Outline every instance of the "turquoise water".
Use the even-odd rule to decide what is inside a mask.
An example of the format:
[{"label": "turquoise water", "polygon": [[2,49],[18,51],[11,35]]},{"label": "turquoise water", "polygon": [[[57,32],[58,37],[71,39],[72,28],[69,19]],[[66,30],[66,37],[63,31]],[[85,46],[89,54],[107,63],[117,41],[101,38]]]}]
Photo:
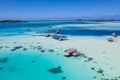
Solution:
[{"label": "turquoise water", "polygon": [[[101,71],[101,67],[97,66],[97,64],[94,60],[90,60],[89,62],[90,56],[85,57],[81,56],[77,57],[72,57],[68,58],[64,57],[62,53],[64,52],[63,49],[53,50],[55,49],[49,50],[51,49],[46,46],[41,48],[39,43],[35,42],[28,43],[26,42],[22,43],[21,45],[16,43],[19,43],[19,40],[17,41],[14,40],[8,41],[10,36],[14,37],[22,35],[29,35],[47,33],[52,33],[57,29],[59,30],[61,35],[74,36],[104,36],[109,35],[113,32],[116,32],[119,36],[120,34],[120,24],[119,22],[115,22],[114,24],[107,23],[107,25],[101,22],[100,23],[96,22],[30,22],[28,23],[0,23],[0,80],[103,80],[109,78],[103,75],[107,75],[105,74]],[[9,38],[3,40],[3,38],[4,36]],[[95,72],[94,67],[96,66],[97,70]],[[12,45],[8,45],[9,42]],[[38,46],[37,47],[35,43],[37,43]],[[86,26],[86,24],[89,25],[91,26]],[[30,28],[28,31],[27,28]],[[19,47],[17,50],[16,47]],[[53,70],[53,72],[49,71],[52,70]],[[82,26],[78,26],[81,25],[82,23]],[[102,24],[103,26],[100,25]]]},{"label": "turquoise water", "polygon": [[[54,52],[49,51],[49,48],[47,48],[46,47],[45,52],[41,52],[41,48],[40,50],[35,48],[35,45],[33,48],[29,47],[27,47],[27,50],[23,50],[24,47],[20,49],[14,50],[16,51],[10,51],[14,48],[9,46],[5,47],[5,46],[0,50],[0,67],[4,68],[1,70],[0,71],[0,80],[78,80],[80,79],[89,80],[93,79],[94,76],[97,76],[97,78],[101,78],[101,74],[95,74],[97,73],[91,70],[92,65],[91,67],[92,62],[85,64],[84,59],[85,61],[84,57],[81,61],[81,57],[73,58],[75,57],[68,58],[64,57],[62,53],[64,52],[62,50],[56,51],[52,51]],[[52,73],[48,70],[54,68],[58,68],[60,65],[62,72],[58,73]],[[7,62],[1,62],[1,61],[3,58],[7,58],[8,59]],[[17,44],[11,43],[15,46],[17,46]],[[33,44],[28,44],[31,45]]]}]

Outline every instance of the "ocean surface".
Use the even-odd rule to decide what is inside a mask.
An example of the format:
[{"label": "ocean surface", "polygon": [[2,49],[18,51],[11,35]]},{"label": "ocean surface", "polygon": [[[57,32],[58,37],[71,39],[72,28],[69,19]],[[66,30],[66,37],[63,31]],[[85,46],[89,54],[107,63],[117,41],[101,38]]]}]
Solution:
[{"label": "ocean surface", "polygon": [[[24,36],[47,34],[46,33],[52,34],[57,30],[58,30],[60,35],[69,36],[92,36],[96,37],[103,36],[109,36],[114,32],[120,35],[120,22],[59,22],[55,21],[57,22],[37,22],[17,23],[0,23],[0,80],[108,80],[110,76],[105,77],[101,68],[97,67],[98,71],[94,71],[93,72],[94,68],[93,66],[97,66],[96,64],[94,65],[95,61],[88,63],[93,59],[89,57],[82,58],[80,57],[73,58],[75,57],[67,58],[63,56],[64,49],[58,47],[57,49],[55,48],[59,45],[48,47],[47,44],[43,43],[47,46],[44,47],[42,46],[43,42],[36,42],[28,40],[28,42],[21,37]],[[17,36],[22,36],[19,38],[15,37]],[[114,78],[114,80],[119,80],[116,78]],[[87,65],[86,66],[87,59],[88,61]]]},{"label": "ocean surface", "polygon": [[59,30],[59,34],[64,35],[85,36],[107,36],[114,32],[118,34],[119,36],[120,34],[120,22],[73,22],[75,21],[71,22],[56,22],[58,21],[54,22],[49,21],[47,22],[33,22],[17,23],[0,23],[0,35],[22,35],[34,33],[34,34],[47,33],[53,33],[57,30]]}]

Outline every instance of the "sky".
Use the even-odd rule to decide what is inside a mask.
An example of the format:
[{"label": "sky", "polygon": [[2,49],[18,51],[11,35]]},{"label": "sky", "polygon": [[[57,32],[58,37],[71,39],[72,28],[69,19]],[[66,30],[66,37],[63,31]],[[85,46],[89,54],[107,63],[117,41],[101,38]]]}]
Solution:
[{"label": "sky", "polygon": [[112,15],[116,15],[120,14],[120,0],[0,0],[0,19],[39,19],[56,18],[65,18],[72,17],[70,18],[78,17],[82,17],[97,16]]}]

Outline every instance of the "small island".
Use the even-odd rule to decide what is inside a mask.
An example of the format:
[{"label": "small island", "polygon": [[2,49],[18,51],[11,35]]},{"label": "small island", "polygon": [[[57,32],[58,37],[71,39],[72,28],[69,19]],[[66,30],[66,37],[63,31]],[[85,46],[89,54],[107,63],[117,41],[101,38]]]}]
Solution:
[{"label": "small island", "polygon": [[110,19],[76,19],[76,21],[87,21],[100,22],[111,22],[116,21],[118,20]]},{"label": "small island", "polygon": [[23,22],[27,22],[29,21],[17,20],[1,20],[0,22],[9,23],[14,23]]}]

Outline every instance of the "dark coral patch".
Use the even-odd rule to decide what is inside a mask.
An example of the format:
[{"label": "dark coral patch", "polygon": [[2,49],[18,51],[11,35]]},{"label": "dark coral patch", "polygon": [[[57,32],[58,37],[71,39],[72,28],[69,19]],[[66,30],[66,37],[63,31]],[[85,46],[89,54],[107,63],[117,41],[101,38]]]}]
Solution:
[{"label": "dark coral patch", "polygon": [[18,49],[23,48],[23,46],[17,46],[12,49],[10,50],[13,51],[14,51]]},{"label": "dark coral patch", "polygon": [[0,46],[0,49],[4,48],[2,47],[4,46]]},{"label": "dark coral patch", "polygon": [[60,66],[56,67],[58,68],[54,68],[48,69],[48,71],[54,74],[62,73],[64,71],[62,71]]},{"label": "dark coral patch", "polygon": [[65,80],[66,78],[67,77],[62,77],[62,80]]},{"label": "dark coral patch", "polygon": [[100,68],[97,72],[99,73],[103,73],[104,71]]},{"label": "dark coral patch", "polygon": [[104,69],[103,71],[100,67],[99,70],[96,72],[102,75],[103,76],[105,76],[104,71]]},{"label": "dark coral patch", "polygon": [[23,48],[23,51],[26,51],[27,49],[28,48]]},{"label": "dark coral patch", "polygon": [[3,70],[3,67],[0,67],[0,70]]},{"label": "dark coral patch", "polygon": [[0,59],[0,63],[4,63],[8,62],[8,58],[5,57],[5,58]]},{"label": "dark coral patch", "polygon": [[40,46],[35,47],[39,50],[41,50],[43,48]]},{"label": "dark coral patch", "polygon": [[56,55],[61,55],[59,53]]},{"label": "dark coral patch", "polygon": [[36,61],[32,60],[32,64],[33,63]]},{"label": "dark coral patch", "polygon": [[9,48],[9,46],[5,46],[5,48]]},{"label": "dark coral patch", "polygon": [[92,67],[90,68],[93,70],[96,68]]},{"label": "dark coral patch", "polygon": [[45,52],[45,50],[41,50],[41,52]]},{"label": "dark coral patch", "polygon": [[96,79],[96,76],[93,76],[93,79]]},{"label": "dark coral patch", "polygon": [[94,59],[92,58],[88,58],[88,61],[92,61]]},{"label": "dark coral patch", "polygon": [[48,52],[54,52],[54,50],[53,49],[49,49]]}]

